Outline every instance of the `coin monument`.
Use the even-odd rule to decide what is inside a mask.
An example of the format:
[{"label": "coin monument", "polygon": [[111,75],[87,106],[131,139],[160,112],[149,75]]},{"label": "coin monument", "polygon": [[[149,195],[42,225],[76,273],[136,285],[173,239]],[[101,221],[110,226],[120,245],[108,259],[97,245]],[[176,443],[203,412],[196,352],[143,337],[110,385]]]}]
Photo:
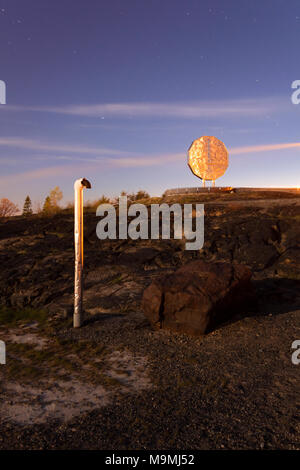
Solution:
[{"label": "coin monument", "polygon": [[228,152],[223,142],[213,136],[203,136],[193,141],[188,151],[188,164],[192,172],[203,181],[203,186],[205,186],[205,181],[212,181],[213,186],[215,186],[215,180],[224,174],[228,166]]}]

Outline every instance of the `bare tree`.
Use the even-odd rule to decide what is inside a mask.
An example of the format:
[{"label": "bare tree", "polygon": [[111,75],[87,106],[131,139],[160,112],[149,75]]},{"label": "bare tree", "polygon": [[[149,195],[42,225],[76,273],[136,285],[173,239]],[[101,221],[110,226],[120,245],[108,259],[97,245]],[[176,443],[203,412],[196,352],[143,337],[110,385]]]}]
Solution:
[{"label": "bare tree", "polygon": [[146,199],[150,198],[150,196],[147,192],[143,190],[139,190],[137,193],[131,192],[133,193],[127,194],[127,196],[129,201],[132,202],[142,199]]},{"label": "bare tree", "polygon": [[18,211],[18,207],[12,202],[10,200],[6,198],[2,198],[1,200],[0,198],[0,218],[9,217],[15,215]]},{"label": "bare tree", "polygon": [[38,214],[40,214],[42,211],[42,206],[40,201],[35,201],[34,204],[34,212]]},{"label": "bare tree", "polygon": [[49,195],[50,201],[50,203],[54,209],[57,209],[59,205],[59,203],[63,197],[63,193],[62,192],[58,186],[55,187],[55,188],[51,190]]},{"label": "bare tree", "polygon": [[150,198],[149,192],[148,194],[147,192],[143,190],[139,190],[135,195],[135,200],[146,199]]}]

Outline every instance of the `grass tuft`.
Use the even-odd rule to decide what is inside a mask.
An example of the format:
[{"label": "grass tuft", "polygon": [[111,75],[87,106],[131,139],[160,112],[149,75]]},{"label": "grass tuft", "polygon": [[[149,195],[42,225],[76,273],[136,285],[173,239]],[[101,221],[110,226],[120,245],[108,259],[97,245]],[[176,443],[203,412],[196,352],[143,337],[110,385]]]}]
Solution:
[{"label": "grass tuft", "polygon": [[9,326],[16,326],[21,323],[26,323],[37,322],[42,325],[46,322],[47,318],[47,314],[44,310],[38,309],[34,309],[30,307],[26,307],[21,309],[17,309],[10,307],[4,306],[0,306],[0,326],[8,325]]}]

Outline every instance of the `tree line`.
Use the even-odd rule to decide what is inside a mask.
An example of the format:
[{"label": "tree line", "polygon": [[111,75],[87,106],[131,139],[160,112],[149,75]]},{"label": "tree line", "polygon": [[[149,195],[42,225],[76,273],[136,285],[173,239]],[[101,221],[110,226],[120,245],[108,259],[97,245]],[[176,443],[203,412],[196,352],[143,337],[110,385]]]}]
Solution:
[{"label": "tree line", "polygon": [[[42,209],[37,211],[45,214],[49,214],[57,212],[60,208],[59,203],[63,197],[63,193],[57,185],[56,187],[51,190],[49,194],[45,199]],[[16,215],[19,211],[18,206],[8,199],[3,197],[0,201],[0,218],[10,217]],[[29,195],[27,195],[24,202],[22,213],[23,216],[31,216],[33,213],[33,208],[31,199]]]},{"label": "tree line", "polygon": [[[61,208],[59,204],[63,197],[63,193],[58,186],[52,189],[45,199],[42,208],[36,212],[48,215],[58,212]],[[10,217],[16,215],[19,211],[18,206],[8,199],[3,197],[0,201],[0,218]],[[140,190],[136,193],[128,193],[125,191],[121,191],[121,196],[127,196],[128,200],[132,202],[143,199],[147,199],[151,197],[145,190]],[[22,212],[22,216],[27,217],[33,215],[33,208],[31,199],[28,194],[25,199]],[[106,203],[117,203],[117,199],[112,200],[103,195],[100,199],[91,203],[87,202],[85,207],[96,207],[101,204]],[[72,204],[67,207],[71,208]]]}]

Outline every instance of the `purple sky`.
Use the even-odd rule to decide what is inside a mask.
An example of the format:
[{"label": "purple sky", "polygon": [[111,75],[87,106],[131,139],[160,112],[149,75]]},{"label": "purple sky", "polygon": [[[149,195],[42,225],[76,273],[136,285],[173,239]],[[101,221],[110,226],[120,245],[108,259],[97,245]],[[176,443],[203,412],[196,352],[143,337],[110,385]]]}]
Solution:
[{"label": "purple sky", "polygon": [[226,0],[100,0],[75,1],[71,0],[0,0],[0,79],[7,83],[7,105],[0,105],[0,197],[7,197],[21,205],[27,193],[35,201],[43,202],[50,189],[57,185],[63,189],[65,202],[72,199],[73,181],[79,177],[87,177],[94,185],[88,196],[94,200],[103,193],[109,196],[118,195],[121,190],[135,191],[141,188],[159,196],[166,188],[201,185],[201,181],[192,175],[186,164],[186,152],[192,141],[202,135],[214,135],[223,141],[229,150],[230,164],[226,173],[216,184],[236,186],[300,186],[300,106],[291,103],[292,82],[300,78],[298,51],[300,39],[300,4],[298,0]]}]

